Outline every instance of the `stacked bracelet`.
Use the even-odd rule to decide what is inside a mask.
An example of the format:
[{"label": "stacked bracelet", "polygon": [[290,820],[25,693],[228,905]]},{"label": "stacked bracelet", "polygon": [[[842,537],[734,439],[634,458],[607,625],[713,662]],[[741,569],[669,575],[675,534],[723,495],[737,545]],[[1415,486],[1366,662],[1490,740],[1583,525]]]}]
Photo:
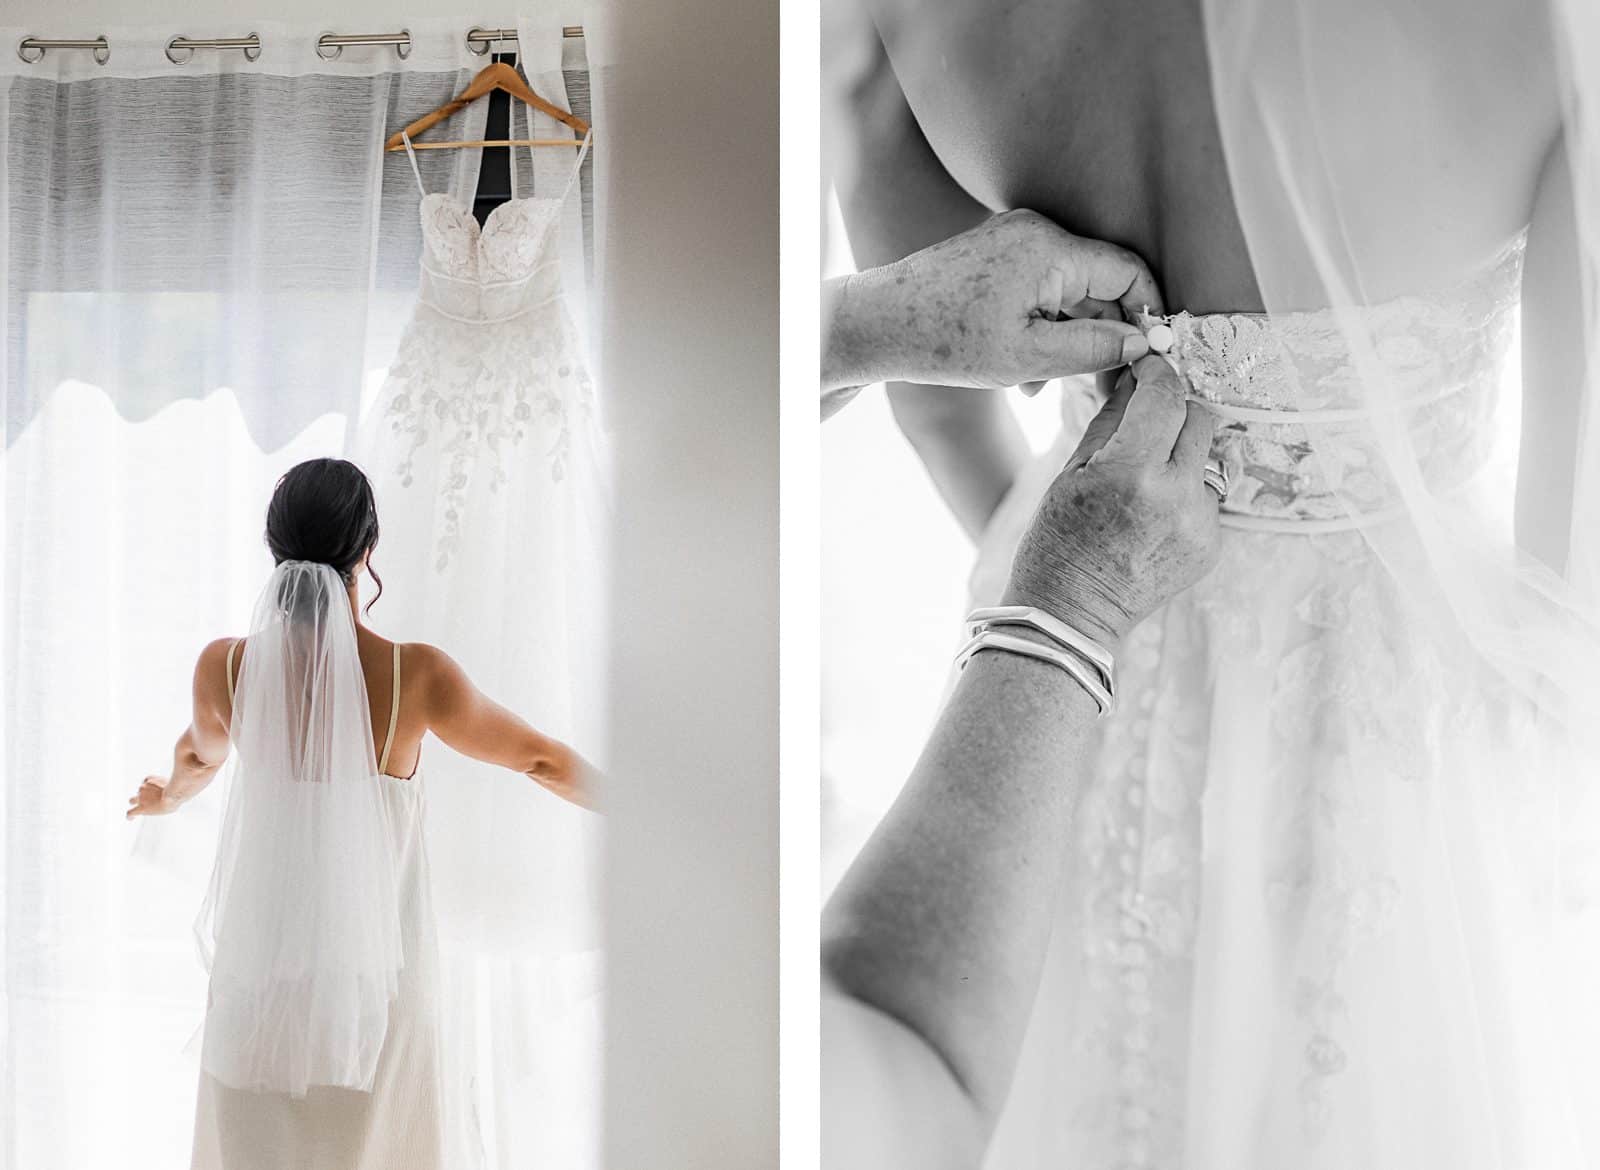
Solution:
[{"label": "stacked bracelet", "polygon": [[[1115,703],[1114,659],[1110,651],[1096,641],[1049,614],[1032,607],[1008,606],[976,609],[967,619],[970,638],[957,656],[957,666],[962,668],[973,655],[984,650],[998,650],[1033,658],[1056,666],[1070,674],[1095,700],[1102,716],[1113,710]],[[998,627],[1017,626],[1031,629],[1049,639],[1053,646],[1006,634]]]}]

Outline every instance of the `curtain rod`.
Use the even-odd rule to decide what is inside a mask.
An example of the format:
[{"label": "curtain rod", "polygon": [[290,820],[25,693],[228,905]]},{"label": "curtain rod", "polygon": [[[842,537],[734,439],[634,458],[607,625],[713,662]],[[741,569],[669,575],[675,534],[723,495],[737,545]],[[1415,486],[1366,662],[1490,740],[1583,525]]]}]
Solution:
[{"label": "curtain rod", "polygon": [[[400,60],[409,57],[412,46],[410,31],[403,29],[395,33],[351,34],[324,33],[316,42],[316,52],[325,60],[337,60],[346,46],[393,46]],[[187,63],[198,49],[240,50],[250,62],[261,56],[262,44],[259,35],[253,32],[244,37],[226,38],[190,38],[179,35],[170,39],[165,48],[167,58],[175,64]],[[97,63],[103,65],[109,61],[111,50],[109,40],[103,35],[90,39],[48,39],[29,35],[19,42],[17,52],[24,63],[33,64],[41,61],[49,50],[92,50]],[[473,27],[464,35],[467,49],[477,55],[486,54],[492,45],[499,43],[517,43],[518,35],[515,29],[488,29]],[[583,26],[565,26],[561,32],[564,38],[583,38]]]}]

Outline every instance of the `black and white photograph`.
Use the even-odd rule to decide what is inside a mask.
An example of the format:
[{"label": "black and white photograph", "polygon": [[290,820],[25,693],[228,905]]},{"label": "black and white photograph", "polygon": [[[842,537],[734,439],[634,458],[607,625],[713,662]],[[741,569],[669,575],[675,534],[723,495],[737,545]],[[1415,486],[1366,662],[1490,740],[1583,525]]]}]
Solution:
[{"label": "black and white photograph", "polygon": [[821,39],[820,649],[822,1160],[828,1170],[897,1166],[1038,1170],[1349,1170],[1600,1166],[1600,630],[1599,234],[1600,16],[1571,0],[1155,0],[1125,5],[822,0]]}]

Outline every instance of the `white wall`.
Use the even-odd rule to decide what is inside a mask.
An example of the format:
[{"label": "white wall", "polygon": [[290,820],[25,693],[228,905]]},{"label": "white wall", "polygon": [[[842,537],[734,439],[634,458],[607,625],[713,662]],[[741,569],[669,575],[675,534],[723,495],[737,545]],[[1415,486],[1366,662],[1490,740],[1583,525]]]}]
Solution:
[{"label": "white wall", "polygon": [[615,615],[618,683],[613,711],[618,798],[609,818],[608,1166],[623,1170],[760,1170],[776,1166],[777,856],[777,0],[613,0],[612,42],[618,69],[611,101],[610,259],[603,335],[605,377],[616,408],[620,528]]}]

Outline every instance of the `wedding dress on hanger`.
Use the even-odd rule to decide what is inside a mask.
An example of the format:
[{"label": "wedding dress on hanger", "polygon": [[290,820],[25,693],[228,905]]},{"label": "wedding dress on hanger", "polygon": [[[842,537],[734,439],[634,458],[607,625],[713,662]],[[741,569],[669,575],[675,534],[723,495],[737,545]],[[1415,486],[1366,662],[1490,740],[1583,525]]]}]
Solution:
[{"label": "wedding dress on hanger", "polygon": [[217,859],[198,931],[210,975],[191,1166],[200,1170],[446,1170],[437,1032],[438,968],[423,823],[422,778],[399,779],[385,774],[400,699],[399,648],[395,647],[390,722],[376,754],[350,601],[340,574],[327,565],[288,561],[277,566],[262,595],[249,638],[230,646],[226,663],[234,750]]},{"label": "wedding dress on hanger", "polygon": [[[437,645],[457,661],[482,692],[544,731],[591,753],[604,656],[601,569],[606,526],[602,447],[593,390],[563,290],[559,237],[563,212],[590,145],[587,136],[558,177],[541,171],[556,155],[531,149],[537,182],[554,180],[552,194],[517,195],[514,164],[512,200],[495,208],[482,226],[446,192],[427,192],[408,138],[405,145],[419,189],[423,247],[418,301],[381,392],[362,422],[354,454],[373,481],[383,530],[372,563],[405,585],[384,596],[374,615],[398,636]],[[430,777],[428,843],[441,938],[443,1043],[452,1165],[559,1165],[579,1170],[597,1158],[599,953],[596,878],[599,820],[507,771],[475,763],[429,740],[422,753]]]},{"label": "wedding dress on hanger", "polygon": [[[1149,1167],[1167,1170],[1594,1170],[1599,1167],[1600,887],[1595,884],[1600,673],[1595,564],[1600,411],[1582,411],[1570,435],[1577,457],[1570,564],[1563,575],[1520,554],[1513,541],[1519,395],[1564,395],[1571,387],[1521,386],[1512,365],[1535,178],[1521,169],[1564,133],[1577,178],[1579,231],[1565,247],[1595,273],[1596,67],[1600,23],[1581,6],[1426,0],[1400,9],[1378,0],[1206,0],[1207,51],[1232,188],[1267,313],[1175,314],[1171,359],[1218,424],[1214,452],[1231,470],[1218,567],[1131,632],[1118,654],[1119,709],[1101,722],[1089,760],[1052,941],[1014,1086],[988,1158],[994,1170]],[[984,535],[971,584],[974,604],[997,603],[1015,547],[1044,489],[1076,444],[1093,406],[1069,389],[1062,438],[1020,477]],[[1591,279],[1568,346],[1593,358],[1597,315]],[[1496,68],[1525,79],[1566,78],[1572,87],[1496,85]],[[1491,182],[1510,193],[1491,215],[1471,195]],[[1481,97],[1496,116],[1478,120],[1465,104]]]}]

